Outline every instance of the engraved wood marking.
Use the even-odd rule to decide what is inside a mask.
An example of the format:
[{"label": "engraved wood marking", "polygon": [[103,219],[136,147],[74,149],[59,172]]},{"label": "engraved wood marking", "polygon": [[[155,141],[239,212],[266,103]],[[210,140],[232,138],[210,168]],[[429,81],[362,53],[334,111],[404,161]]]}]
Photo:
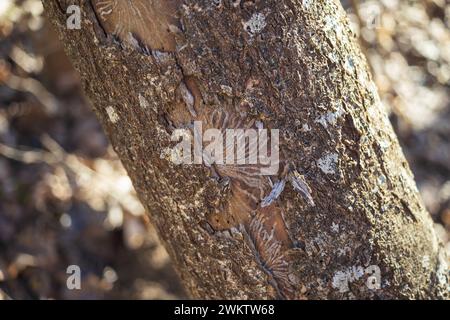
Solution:
[{"label": "engraved wood marking", "polygon": [[179,22],[176,15],[178,0],[91,0],[102,25],[106,32],[117,37],[123,42],[131,45],[135,47],[140,46],[148,50],[169,51],[173,52],[176,48],[174,30],[179,30]]}]

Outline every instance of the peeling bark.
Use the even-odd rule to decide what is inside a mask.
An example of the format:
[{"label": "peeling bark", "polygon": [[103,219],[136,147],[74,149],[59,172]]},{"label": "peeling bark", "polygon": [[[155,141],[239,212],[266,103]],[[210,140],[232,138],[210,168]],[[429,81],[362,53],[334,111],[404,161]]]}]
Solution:
[{"label": "peeling bark", "polygon": [[[376,89],[341,6],[337,1],[281,0],[252,1],[210,0],[188,1],[100,0],[78,1],[83,13],[82,30],[66,30],[66,1],[50,0],[43,2],[50,20],[55,24],[69,56],[80,73],[84,88],[116,151],[124,164],[186,287],[195,298],[254,299],[445,298],[448,288],[448,272],[444,251],[433,230],[433,224],[419,197],[413,177],[379,99]],[[228,128],[280,129],[280,167],[277,174],[266,176],[258,174],[259,165],[174,165],[164,151],[174,146],[170,136],[176,129],[191,128],[195,121],[202,121],[204,128],[217,128],[223,132]]]}]

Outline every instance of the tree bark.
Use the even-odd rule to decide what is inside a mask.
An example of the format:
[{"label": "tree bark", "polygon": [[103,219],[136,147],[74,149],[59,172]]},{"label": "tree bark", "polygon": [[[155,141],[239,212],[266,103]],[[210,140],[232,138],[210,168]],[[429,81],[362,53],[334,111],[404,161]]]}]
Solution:
[{"label": "tree bark", "polygon": [[[68,1],[46,0],[43,4],[82,80],[84,89],[114,148],[125,166],[185,285],[193,297],[213,299],[247,299],[446,298],[448,281],[445,253],[434,232],[432,220],[422,204],[411,172],[383,108],[365,61],[351,31],[344,11],[338,1],[284,0],[249,1],[213,0],[127,1],[101,0],[69,1],[80,5],[83,17],[80,31],[66,28]],[[175,165],[165,151],[174,146],[171,136],[175,129],[190,128],[194,121],[202,121],[204,128],[259,128],[280,129],[280,171],[270,176],[252,175],[255,166]]]}]

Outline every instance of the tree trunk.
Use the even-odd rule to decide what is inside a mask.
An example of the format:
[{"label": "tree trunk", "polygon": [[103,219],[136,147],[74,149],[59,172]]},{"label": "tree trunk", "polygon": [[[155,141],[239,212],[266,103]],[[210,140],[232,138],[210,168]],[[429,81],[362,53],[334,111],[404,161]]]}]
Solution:
[{"label": "tree trunk", "polygon": [[[433,223],[421,201],[411,172],[383,108],[363,57],[350,30],[345,13],[338,1],[284,0],[248,1],[232,0],[134,0],[97,0],[83,1],[45,0],[44,5],[49,18],[56,26],[68,54],[81,76],[84,88],[115,150],[124,164],[186,287],[195,298],[248,299],[445,298],[448,286],[446,258],[433,230]],[[193,121],[201,121],[204,131],[211,128],[226,129],[279,129],[279,171],[263,174],[262,164],[175,164],[172,136],[179,129],[192,130]],[[79,31],[66,28],[68,1],[80,5],[83,18]],[[269,142],[276,141],[274,130]],[[273,144],[270,155],[276,155]]]}]

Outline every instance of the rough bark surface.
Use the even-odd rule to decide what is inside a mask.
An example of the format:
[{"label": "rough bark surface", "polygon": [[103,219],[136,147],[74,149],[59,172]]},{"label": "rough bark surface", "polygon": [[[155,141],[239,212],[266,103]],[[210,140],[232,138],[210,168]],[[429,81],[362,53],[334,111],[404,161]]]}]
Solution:
[{"label": "rough bark surface", "polygon": [[[446,258],[433,230],[433,223],[421,202],[411,172],[383,108],[363,57],[350,30],[344,10],[337,1],[284,0],[248,1],[215,0],[181,1],[107,0],[69,1],[82,7],[82,30],[66,29],[68,1],[45,0],[44,5],[82,79],[85,91],[132,180],[188,290],[197,298],[287,299],[318,298],[444,298],[448,289]],[[170,136],[175,128],[187,128],[196,120],[202,120],[206,127],[231,128],[276,128],[280,130],[281,158],[280,173],[269,177],[255,177],[249,168],[218,166],[214,169],[204,165],[174,165],[164,151],[174,146]],[[267,204],[267,195],[282,193]],[[379,267],[380,283],[372,283]]]}]

